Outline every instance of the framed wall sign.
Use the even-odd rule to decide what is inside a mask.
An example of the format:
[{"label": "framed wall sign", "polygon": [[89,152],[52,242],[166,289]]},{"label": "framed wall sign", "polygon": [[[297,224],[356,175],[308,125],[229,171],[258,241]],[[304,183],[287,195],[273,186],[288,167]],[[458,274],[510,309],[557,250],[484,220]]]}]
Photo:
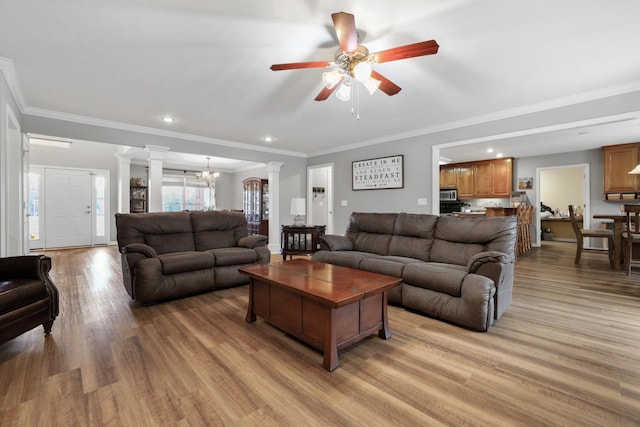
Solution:
[{"label": "framed wall sign", "polygon": [[404,184],[403,172],[404,158],[403,154],[394,156],[355,161],[352,162],[352,190],[365,190],[386,189],[403,188]]}]

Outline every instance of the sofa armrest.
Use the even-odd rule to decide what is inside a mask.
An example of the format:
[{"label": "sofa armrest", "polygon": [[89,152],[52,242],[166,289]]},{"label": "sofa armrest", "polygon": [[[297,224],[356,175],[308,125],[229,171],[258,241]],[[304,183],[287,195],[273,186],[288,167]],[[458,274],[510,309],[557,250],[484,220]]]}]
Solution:
[{"label": "sofa armrest", "polygon": [[478,273],[478,272],[484,264],[491,263],[498,263],[505,264],[512,263],[513,261],[512,257],[502,252],[492,251],[488,251],[486,252],[481,252],[471,257],[467,265],[467,272],[470,273]]},{"label": "sofa armrest", "polygon": [[249,249],[253,249],[257,247],[266,246],[268,241],[268,237],[264,235],[250,235],[242,238],[238,241],[238,246],[244,247]]},{"label": "sofa armrest", "polygon": [[51,260],[48,256],[42,255],[25,255],[21,256],[16,256],[0,258],[0,279],[25,278],[29,278],[45,280],[47,275],[51,268]]},{"label": "sofa armrest", "polygon": [[337,235],[325,235],[319,237],[320,245],[322,250],[336,251],[345,250],[353,250],[353,242],[347,238],[343,236]]},{"label": "sofa armrest", "polygon": [[141,254],[148,258],[153,258],[157,257],[156,251],[150,246],[145,244],[139,243],[134,243],[127,245],[122,249],[122,253],[126,255],[129,254],[135,254],[133,253]]}]

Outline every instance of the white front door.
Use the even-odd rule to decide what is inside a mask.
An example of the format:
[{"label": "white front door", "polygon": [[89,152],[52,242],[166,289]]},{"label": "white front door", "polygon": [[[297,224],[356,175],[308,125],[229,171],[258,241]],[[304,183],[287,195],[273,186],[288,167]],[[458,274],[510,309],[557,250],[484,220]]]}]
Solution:
[{"label": "white front door", "polygon": [[91,171],[85,170],[45,169],[45,248],[92,245],[92,186]]}]

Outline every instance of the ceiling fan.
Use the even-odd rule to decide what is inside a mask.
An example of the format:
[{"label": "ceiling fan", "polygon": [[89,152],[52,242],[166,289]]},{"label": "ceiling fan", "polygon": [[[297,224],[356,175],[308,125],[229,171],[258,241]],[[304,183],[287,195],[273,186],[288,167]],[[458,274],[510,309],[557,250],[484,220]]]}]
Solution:
[{"label": "ceiling fan", "polygon": [[336,52],[334,61],[306,62],[275,64],[269,68],[274,71],[310,68],[323,68],[336,67],[332,70],[321,73],[324,87],[315,98],[316,102],[325,100],[337,89],[336,97],[347,102],[351,96],[351,89],[354,80],[362,82],[371,95],[378,89],[390,96],[397,94],[402,89],[382,75],[371,68],[371,63],[381,63],[421,56],[437,54],[439,46],[435,40],[425,41],[384,50],[370,54],[365,46],[358,44],[358,36],[356,31],[354,15],[343,12],[331,14],[340,48]]}]

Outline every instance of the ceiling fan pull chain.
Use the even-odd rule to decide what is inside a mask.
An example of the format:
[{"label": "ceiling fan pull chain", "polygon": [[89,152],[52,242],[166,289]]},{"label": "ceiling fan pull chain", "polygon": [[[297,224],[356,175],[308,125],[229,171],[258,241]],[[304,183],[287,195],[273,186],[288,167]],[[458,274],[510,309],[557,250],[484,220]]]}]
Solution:
[{"label": "ceiling fan pull chain", "polygon": [[356,120],[360,120],[359,112],[360,102],[360,85],[356,85]]}]

